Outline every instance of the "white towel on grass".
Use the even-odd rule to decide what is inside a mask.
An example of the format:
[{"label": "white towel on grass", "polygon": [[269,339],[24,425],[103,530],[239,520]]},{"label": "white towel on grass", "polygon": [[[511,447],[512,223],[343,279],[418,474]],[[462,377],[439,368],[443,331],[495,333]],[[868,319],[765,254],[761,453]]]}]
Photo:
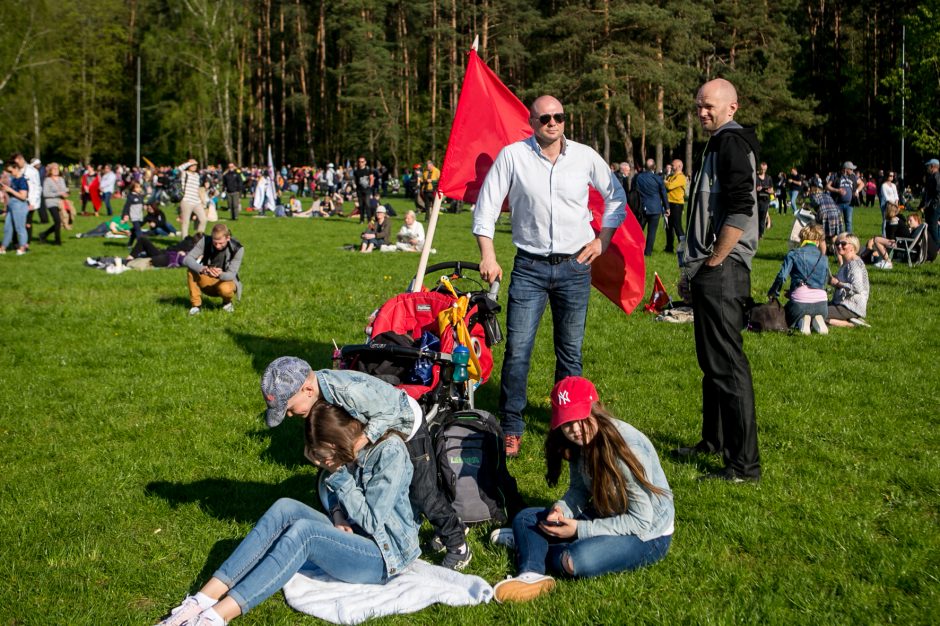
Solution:
[{"label": "white towel on grass", "polygon": [[493,588],[481,578],[456,572],[418,559],[402,572],[383,585],[347,583],[335,580],[319,569],[303,569],[292,577],[283,588],[286,601],[294,609],[336,624],[357,624],[372,618],[415,612],[436,603],[454,606],[466,606],[489,602],[493,596]]}]

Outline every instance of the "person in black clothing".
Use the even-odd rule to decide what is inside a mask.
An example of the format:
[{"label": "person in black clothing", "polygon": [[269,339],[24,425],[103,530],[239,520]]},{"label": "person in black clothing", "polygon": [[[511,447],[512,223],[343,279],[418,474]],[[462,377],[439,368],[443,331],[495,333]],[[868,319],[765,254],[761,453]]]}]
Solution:
[{"label": "person in black clothing", "polygon": [[175,236],[177,232],[174,226],[166,220],[165,214],[162,210],[158,201],[152,201],[147,207],[147,212],[144,218],[144,223],[148,225],[149,230],[149,234],[153,234],[167,236]]},{"label": "person in black clothing", "polygon": [[928,171],[923,191],[922,204],[921,204],[927,229],[934,242],[940,242],[940,160],[934,158],[924,163]]},{"label": "person in black clothing", "polygon": [[226,194],[229,210],[233,221],[237,220],[237,216],[240,208],[240,197],[244,190],[244,185],[241,174],[236,168],[234,163],[229,163],[226,171],[222,177],[223,188]]},{"label": "person in black clothing", "polygon": [[137,258],[150,258],[153,267],[181,267],[183,258],[191,250],[202,235],[198,234],[194,236],[188,236],[181,241],[171,244],[165,249],[161,250],[145,236],[140,236],[127,258],[128,261]]},{"label": "person in black clothing", "polygon": [[357,167],[353,172],[353,178],[358,202],[360,223],[369,223],[374,219],[375,215],[369,201],[371,197],[375,177],[372,169],[368,167],[365,156],[359,156],[357,162]]},{"label": "person in black clothing", "polygon": [[771,195],[774,189],[773,177],[768,172],[768,166],[766,162],[761,162],[757,178],[758,223],[758,237],[762,238],[767,225]]}]

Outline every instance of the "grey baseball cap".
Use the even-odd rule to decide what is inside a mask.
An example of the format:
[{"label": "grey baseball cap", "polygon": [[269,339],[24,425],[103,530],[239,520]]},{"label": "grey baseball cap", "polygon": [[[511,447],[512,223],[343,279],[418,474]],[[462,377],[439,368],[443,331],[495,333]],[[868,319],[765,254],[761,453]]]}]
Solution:
[{"label": "grey baseball cap", "polygon": [[924,164],[927,166],[940,166],[940,160],[939,160],[935,158],[929,160]]},{"label": "grey baseball cap", "polygon": [[847,161],[843,163],[842,168],[845,169],[856,170],[857,168],[854,163],[853,164],[851,161]]},{"label": "grey baseball cap", "polygon": [[268,365],[261,378],[261,390],[267,404],[266,419],[267,425],[272,428],[279,425],[284,419],[288,402],[301,388],[305,380],[312,370],[311,366],[305,361],[297,357],[285,356],[275,360]]}]

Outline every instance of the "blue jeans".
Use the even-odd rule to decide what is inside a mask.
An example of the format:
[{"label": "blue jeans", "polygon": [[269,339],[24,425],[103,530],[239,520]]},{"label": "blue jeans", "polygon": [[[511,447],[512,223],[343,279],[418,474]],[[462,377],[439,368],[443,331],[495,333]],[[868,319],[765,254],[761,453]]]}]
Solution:
[{"label": "blue jeans", "polygon": [[647,231],[644,255],[648,257],[652,255],[654,245],[657,234],[659,222],[662,216],[661,214],[646,214],[646,225]]},{"label": "blue jeans", "polygon": [[[545,517],[546,509],[536,507],[524,509],[513,520],[513,531],[517,554],[518,569],[520,573],[529,572],[544,574],[547,570],[552,573],[587,578],[614,572],[630,571],[656,562],[664,558],[671,544],[671,535],[662,536],[645,542],[634,535],[606,535],[580,539],[574,537],[562,540],[545,535],[536,524]],[[572,568],[570,574],[563,566],[563,558],[567,553]]]},{"label": "blue jeans", "polygon": [[853,226],[852,218],[853,214],[853,208],[851,202],[847,203],[840,203],[839,206],[842,213],[845,226],[847,232],[854,232],[852,228]]},{"label": "blue jeans", "polygon": [[[524,256],[520,252],[515,258],[509,290],[507,317],[507,343],[501,374],[501,389],[499,407],[504,435],[522,435],[525,427],[523,413],[527,405],[527,385],[531,355],[539,325],[547,303],[551,306],[553,321],[553,338],[556,361],[554,376],[555,382],[569,376],[582,374],[581,350],[591,286],[591,267],[577,262],[573,257],[557,264]],[[551,386],[545,381],[541,388],[547,392]]]},{"label": "blue jeans", "polygon": [[365,584],[380,584],[386,581],[385,564],[378,546],[369,538],[336,529],[325,515],[296,500],[281,498],[271,506],[232,554],[213,575],[230,588],[228,594],[239,606],[244,614],[278,591],[309,561],[332,577],[345,582]]},{"label": "blue jeans", "polygon": [[106,193],[102,193],[101,196],[103,204],[107,207],[107,215],[113,215],[112,208],[110,202],[111,196],[112,198],[112,193],[108,192]]},{"label": "blue jeans", "polygon": [[28,206],[27,202],[14,197],[10,194],[8,204],[8,209],[4,225],[4,232],[2,242],[2,248],[7,249],[13,241],[14,230],[20,247],[26,246],[28,242],[28,235],[26,227],[28,216]]},{"label": "blue jeans", "polygon": [[[793,214],[797,214],[796,213],[798,209],[797,201],[799,194],[799,190],[790,190],[790,197],[789,201]],[[781,204],[782,207],[784,207],[782,213],[786,214],[785,205]]]}]

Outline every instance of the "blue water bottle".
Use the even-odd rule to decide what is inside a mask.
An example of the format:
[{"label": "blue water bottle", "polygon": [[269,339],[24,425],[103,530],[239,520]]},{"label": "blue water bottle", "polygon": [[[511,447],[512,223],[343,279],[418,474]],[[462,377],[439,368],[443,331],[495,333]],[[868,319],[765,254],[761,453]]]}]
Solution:
[{"label": "blue water bottle", "polygon": [[465,382],[468,378],[468,371],[467,366],[470,358],[469,349],[465,346],[458,344],[453,350],[451,357],[454,365],[454,370],[452,378],[454,382]]}]

